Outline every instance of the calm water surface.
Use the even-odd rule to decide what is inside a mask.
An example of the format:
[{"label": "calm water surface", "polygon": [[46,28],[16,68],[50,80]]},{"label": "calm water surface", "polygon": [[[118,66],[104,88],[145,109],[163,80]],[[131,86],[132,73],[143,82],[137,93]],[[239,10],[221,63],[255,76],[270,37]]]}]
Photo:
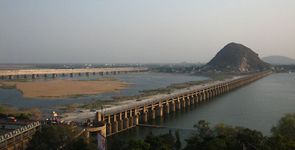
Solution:
[{"label": "calm water surface", "polygon": [[[191,81],[199,81],[208,79],[207,77],[193,76],[181,74],[151,73],[153,72],[143,72],[141,73],[133,73],[113,75],[103,76],[104,77],[113,77],[131,84],[127,89],[120,90],[115,92],[95,95],[87,96],[76,98],[51,99],[36,99],[26,98],[22,97],[22,93],[15,89],[0,89],[0,104],[5,104],[17,107],[26,108],[31,107],[46,108],[54,106],[69,104],[78,103],[89,103],[101,99],[110,99],[114,96],[130,96],[139,94],[143,90],[162,88],[174,83],[179,83]],[[85,77],[87,76],[76,77],[73,79],[86,80],[92,80],[103,77],[98,76],[93,76]]]},{"label": "calm water surface", "polygon": [[122,136],[132,138],[139,137],[143,137],[152,131],[154,134],[167,133],[169,129],[172,130],[179,129],[182,139],[183,140],[191,135],[193,125],[197,123],[200,120],[206,120],[210,122],[212,126],[218,123],[223,123],[235,126],[241,126],[253,129],[256,129],[262,132],[266,135],[269,135],[271,127],[276,124],[283,115],[287,113],[295,113],[295,74],[273,74],[248,85],[226,94],[215,98],[209,102],[198,105],[199,106],[192,107],[184,111],[175,113],[154,122],[152,123],[168,127],[165,129],[160,129],[140,127],[121,133],[109,139],[109,141],[115,141]]}]

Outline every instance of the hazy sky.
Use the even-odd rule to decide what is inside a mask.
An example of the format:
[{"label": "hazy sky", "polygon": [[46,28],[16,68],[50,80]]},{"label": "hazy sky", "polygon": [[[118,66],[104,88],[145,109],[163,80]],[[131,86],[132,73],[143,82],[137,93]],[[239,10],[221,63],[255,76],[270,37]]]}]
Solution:
[{"label": "hazy sky", "polygon": [[118,63],[177,62],[208,62],[226,43],[235,42],[241,43],[255,50],[260,56],[277,55],[282,55],[295,58],[295,0],[0,0],[0,63],[111,63]]}]

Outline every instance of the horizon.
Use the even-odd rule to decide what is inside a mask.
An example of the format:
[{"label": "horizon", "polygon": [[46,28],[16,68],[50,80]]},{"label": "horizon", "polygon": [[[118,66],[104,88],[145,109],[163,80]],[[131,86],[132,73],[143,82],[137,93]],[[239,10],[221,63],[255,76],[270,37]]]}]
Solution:
[{"label": "horizon", "polygon": [[190,0],[185,2],[176,0],[168,1],[136,1],[128,0],[123,2],[119,1],[114,2],[110,1],[41,1],[29,0],[24,2],[4,0],[0,2],[0,18],[1,22],[0,31],[0,64],[7,64],[14,63],[18,64],[83,63],[174,63],[183,62],[196,63],[200,62],[207,63],[213,58],[222,47],[231,42],[243,44],[259,54],[260,58],[268,56],[283,56],[295,59],[295,43],[291,40],[295,38],[295,9],[295,2],[291,0],[282,1],[270,0],[253,1],[255,0],[243,1],[211,0],[204,2]]}]

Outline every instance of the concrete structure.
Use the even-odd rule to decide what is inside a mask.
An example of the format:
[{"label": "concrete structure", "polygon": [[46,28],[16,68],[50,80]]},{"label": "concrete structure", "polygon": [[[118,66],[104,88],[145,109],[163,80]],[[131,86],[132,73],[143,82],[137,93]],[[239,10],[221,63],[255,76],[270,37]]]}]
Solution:
[{"label": "concrete structure", "polygon": [[17,129],[0,136],[0,150],[25,150],[27,145],[27,144],[34,134],[40,127],[40,122],[33,122],[29,124],[28,124]]},{"label": "concrete structure", "polygon": [[136,126],[141,122],[147,122],[158,117],[162,117],[172,112],[179,110],[183,110],[190,106],[207,101],[214,97],[230,91],[264,77],[272,73],[269,71],[257,73],[237,77],[223,81],[218,81],[206,84],[207,85],[200,85],[187,89],[181,90],[178,92],[164,96],[156,97],[158,98],[147,99],[130,104],[113,107],[97,113],[95,120],[99,122],[104,122],[106,125],[106,136],[109,136]]},{"label": "concrete structure", "polygon": [[147,71],[148,69],[147,68],[131,67],[121,67],[119,68],[100,68],[80,69],[36,69],[16,70],[0,70],[0,79],[3,80],[23,79],[27,79],[29,78],[34,79],[39,77],[43,77],[45,78],[50,77],[55,78],[59,76],[63,77],[67,76],[72,77],[76,76],[80,76],[83,74],[87,75],[85,76],[95,75],[97,74],[102,75],[106,74],[107,75],[112,74],[114,75],[122,73],[135,72]]}]

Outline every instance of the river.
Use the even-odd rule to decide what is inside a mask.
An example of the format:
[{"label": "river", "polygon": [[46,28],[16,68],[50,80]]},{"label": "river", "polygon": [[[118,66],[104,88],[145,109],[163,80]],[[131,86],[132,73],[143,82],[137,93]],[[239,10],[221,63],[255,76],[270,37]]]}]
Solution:
[{"label": "river", "polygon": [[[159,88],[163,88],[174,83],[181,83],[191,81],[198,81],[207,80],[207,77],[197,76],[193,76],[185,74],[171,74],[165,73],[143,72],[138,73],[132,73],[113,75],[104,75],[103,77],[98,75],[94,76],[86,76],[74,77],[74,79],[79,80],[94,80],[98,78],[106,78],[110,77],[132,84],[127,88],[119,91],[101,94],[86,96],[71,98],[53,99],[35,98],[37,99],[28,98],[24,98],[21,92],[16,89],[0,89],[0,104],[3,104],[15,107],[22,108],[26,108],[37,107],[41,109],[45,110],[51,107],[70,104],[81,104],[90,103],[94,101],[101,100],[107,100],[112,99],[113,96],[130,96],[139,94],[143,90],[147,90]],[[64,78],[69,78],[68,76]]]},{"label": "river", "polygon": [[200,120],[206,120],[210,122],[212,127],[218,123],[223,123],[234,126],[241,126],[261,131],[265,135],[270,135],[270,129],[277,123],[279,119],[287,113],[295,113],[295,74],[273,74],[264,78],[225,94],[215,98],[208,102],[196,106],[192,106],[186,110],[174,113],[161,119],[149,123],[164,126],[167,128],[158,128],[138,127],[118,134],[109,138],[109,143],[116,142],[123,137],[128,137],[128,139],[143,137],[152,132],[155,134],[166,133],[170,130],[174,131],[178,129],[184,145],[184,139],[188,138],[194,130],[192,126]]}]

